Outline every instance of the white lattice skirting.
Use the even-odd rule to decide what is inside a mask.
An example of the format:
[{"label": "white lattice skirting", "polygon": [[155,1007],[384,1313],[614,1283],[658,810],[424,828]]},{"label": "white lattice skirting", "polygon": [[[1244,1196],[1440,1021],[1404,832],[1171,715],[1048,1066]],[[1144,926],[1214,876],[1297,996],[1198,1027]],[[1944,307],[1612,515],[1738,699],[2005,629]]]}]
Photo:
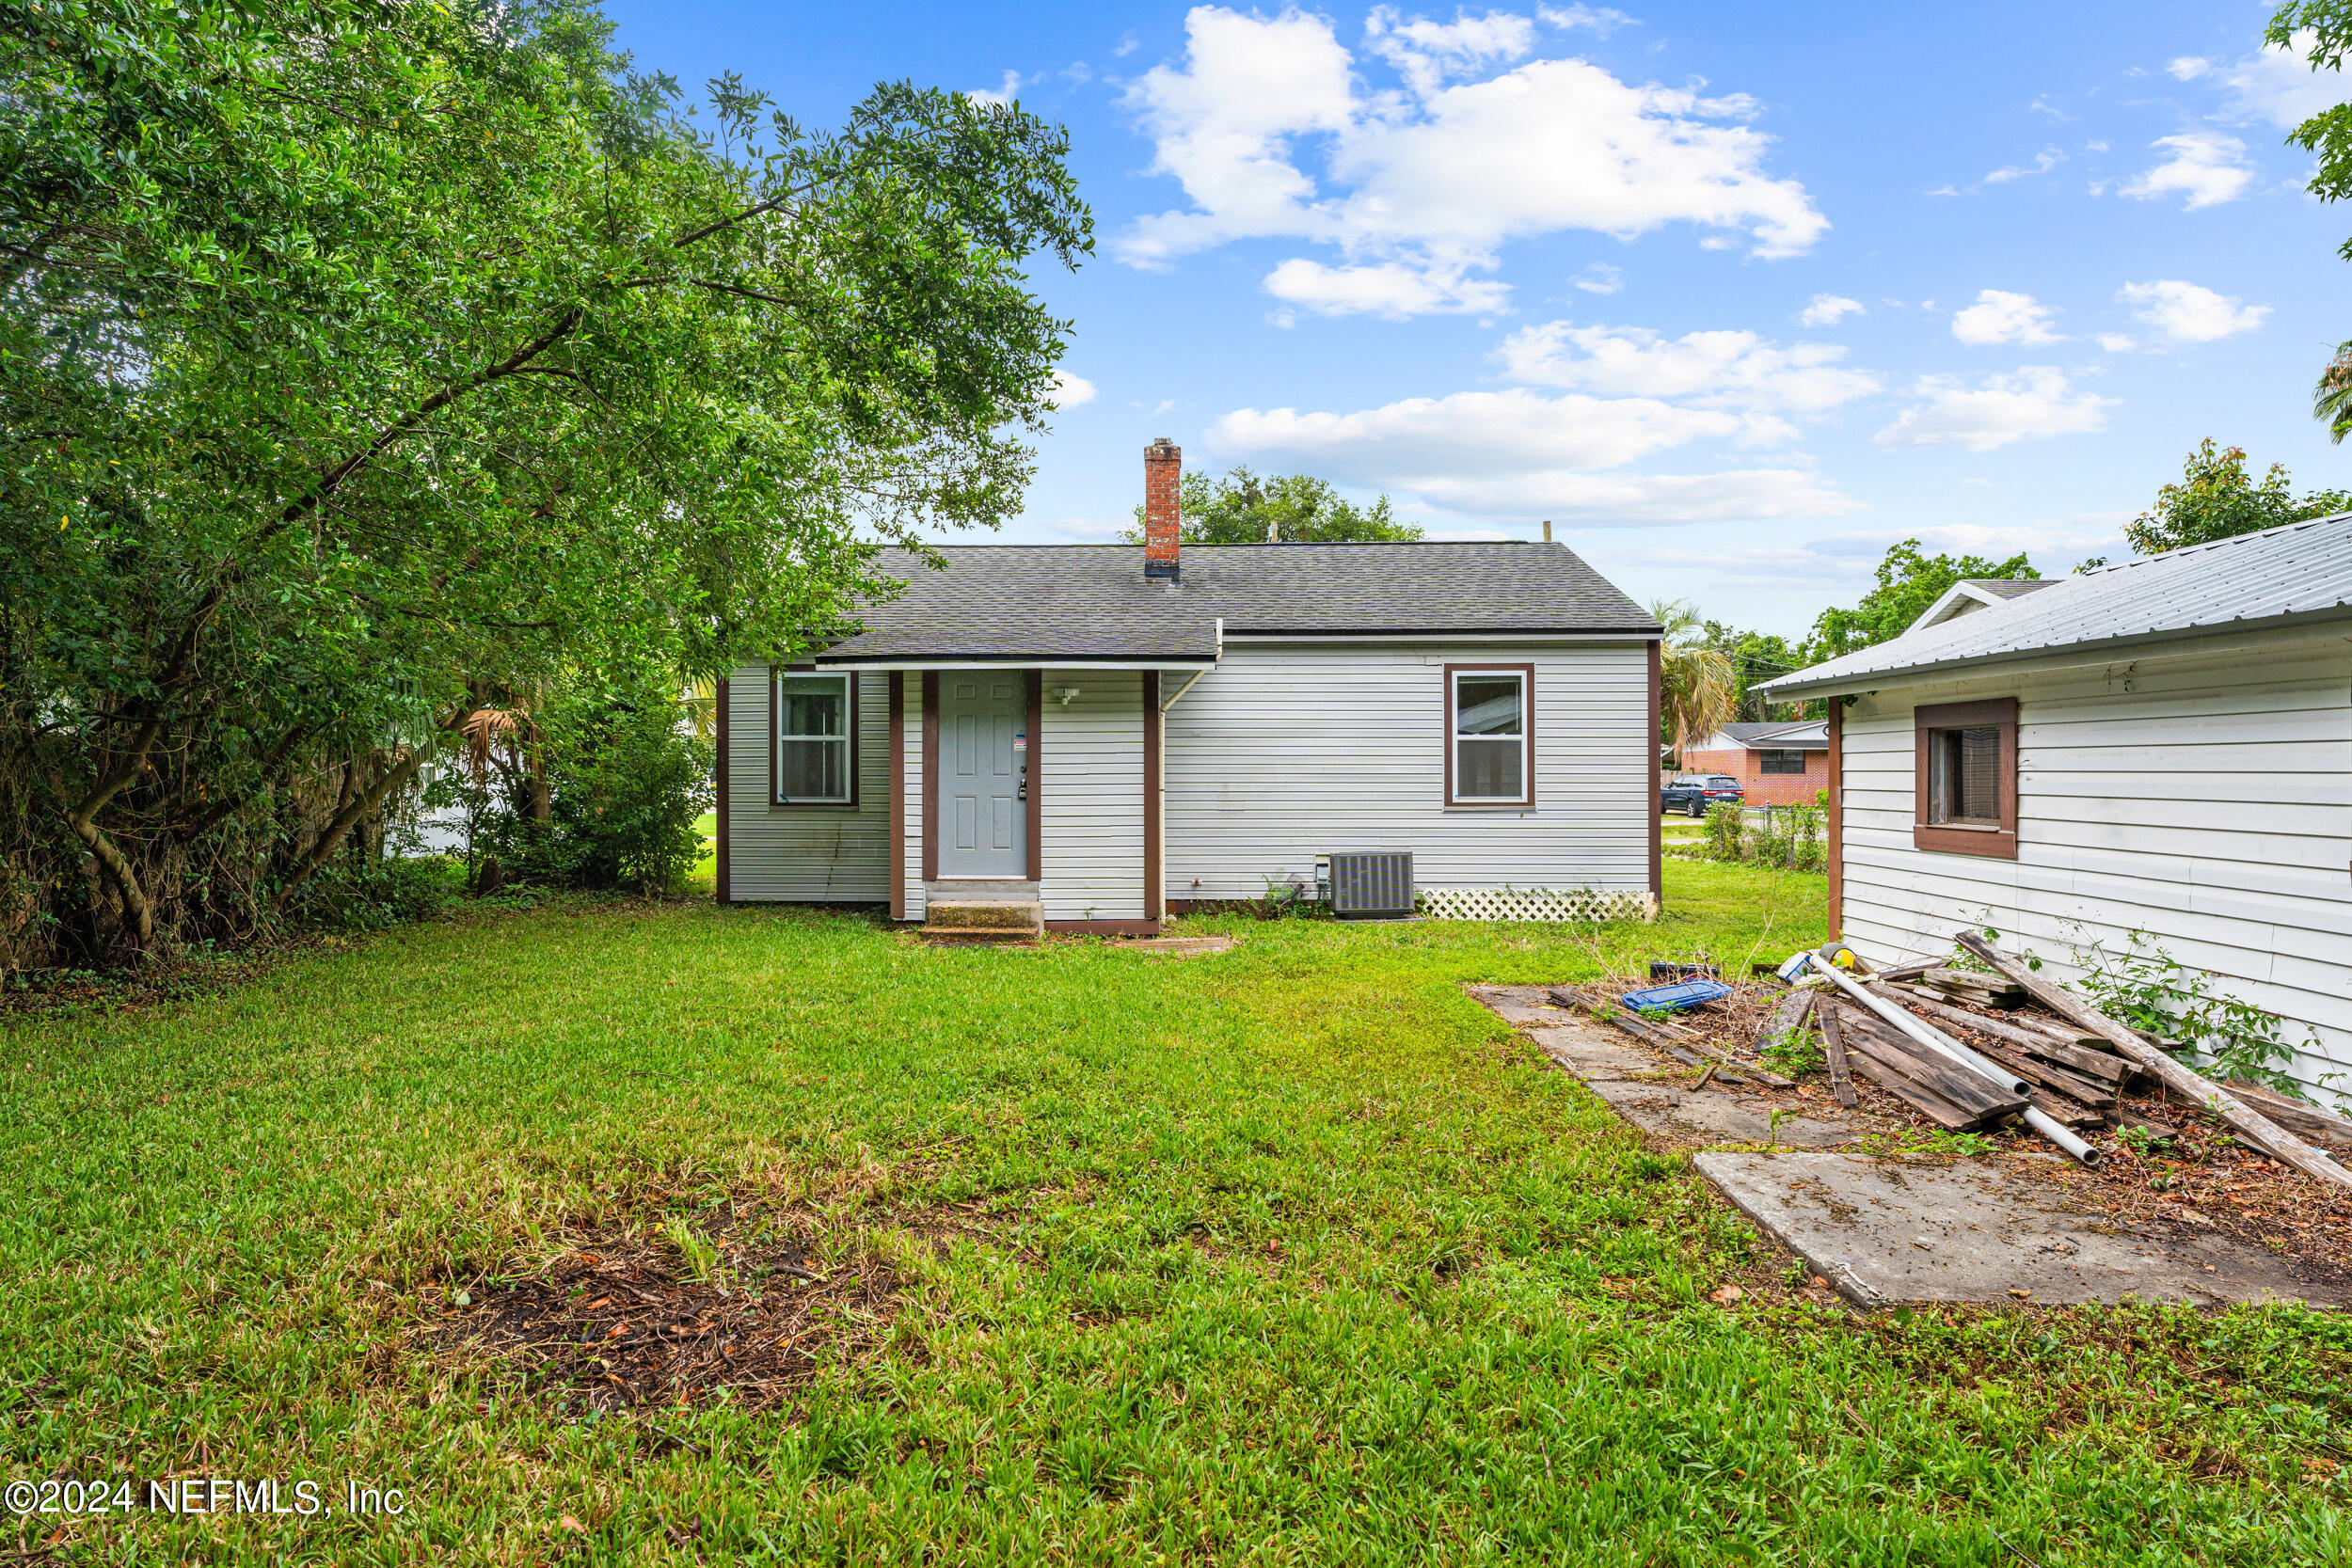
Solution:
[{"label": "white lattice skirting", "polygon": [[1574,922],[1655,921],[1659,910],[1654,895],[1645,890],[1506,889],[1465,888],[1423,888],[1417,891],[1417,906],[1424,916],[1443,920]]}]

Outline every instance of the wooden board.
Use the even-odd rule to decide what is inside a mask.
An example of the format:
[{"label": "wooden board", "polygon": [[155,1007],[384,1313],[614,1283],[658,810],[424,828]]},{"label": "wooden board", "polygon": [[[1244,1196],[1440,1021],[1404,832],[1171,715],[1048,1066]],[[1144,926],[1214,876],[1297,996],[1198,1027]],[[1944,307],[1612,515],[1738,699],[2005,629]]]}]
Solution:
[{"label": "wooden board", "polygon": [[1850,1108],[1857,1104],[1857,1098],[1851,1082],[1849,1062],[1839,1027],[1837,1007],[1823,1006],[1820,1010],[1820,1023],[1833,1090],[1840,1104]]},{"label": "wooden board", "polygon": [[2026,1097],[2005,1090],[1968,1069],[1916,1043],[1876,1017],[1856,1011],[1842,1020],[1849,1052],[1868,1056],[1907,1075],[1943,1100],[1971,1114],[1977,1125],[2024,1111]]},{"label": "wooden board", "polygon": [[1870,1056],[1856,1053],[1850,1057],[1853,1071],[1885,1088],[1947,1131],[1970,1131],[1979,1125],[1979,1118],[1940,1098],[1901,1072],[1882,1065]]},{"label": "wooden board", "polygon": [[2104,1111],[2117,1104],[2116,1096],[2105,1085],[2085,1079],[2015,1051],[1990,1044],[1977,1046],[1979,1054],[2020,1076],[2040,1090],[2052,1091],[2085,1107]]}]

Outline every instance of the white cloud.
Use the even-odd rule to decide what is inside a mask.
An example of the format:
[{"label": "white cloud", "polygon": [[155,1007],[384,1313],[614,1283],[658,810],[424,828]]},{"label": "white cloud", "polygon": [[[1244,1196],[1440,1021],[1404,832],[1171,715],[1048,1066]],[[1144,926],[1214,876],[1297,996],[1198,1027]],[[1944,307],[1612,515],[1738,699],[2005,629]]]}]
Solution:
[{"label": "white cloud", "polygon": [[1418,18],[1403,19],[1393,6],[1376,6],[1370,11],[1365,27],[1366,45],[1397,70],[1416,95],[1424,97],[1438,89],[1447,78],[1474,71],[1491,60],[1517,60],[1526,55],[1534,45],[1535,24],[1526,18],[1494,10],[1478,19],[1462,12],[1453,24],[1439,24]]},{"label": "white cloud", "polygon": [[1808,471],[1792,467],[1672,476],[1597,472],[1699,439],[1739,439],[1761,429],[1772,436],[1788,428],[1774,418],[1677,405],[1649,398],[1602,399],[1574,393],[1554,397],[1518,389],[1406,400],[1349,414],[1244,408],[1220,417],[1207,432],[1210,448],[1240,457],[1295,462],[1340,483],[1405,492],[1449,510],[1492,514],[1581,515],[1605,525],[1827,515],[1861,505]]},{"label": "white cloud", "polygon": [[1785,348],[1746,330],[1698,331],[1670,340],[1645,328],[1590,326],[1557,322],[1520,330],[1506,338],[1494,355],[1513,380],[1614,395],[1683,399],[1692,407],[1818,413],[1883,389],[1876,376],[1838,365],[1847,350],[1836,345],[1802,343]]},{"label": "white cloud", "polygon": [[2010,343],[2035,345],[2064,341],[2050,325],[2051,310],[2028,294],[1988,289],[1979,292],[1976,303],[1956,312],[1951,323],[1952,335],[1963,343],[1979,346]]},{"label": "white cloud", "polygon": [[1923,400],[1873,437],[1874,444],[1884,449],[1955,445],[1972,451],[1988,451],[2019,440],[2096,431],[2104,427],[2106,411],[2119,401],[2073,390],[2064,372],[2052,367],[2024,367],[2013,373],[1988,375],[1972,387],[1952,376],[1922,376],[1913,389]]},{"label": "white cloud", "polygon": [[1103,542],[1115,541],[1125,531],[1134,528],[1132,520],[1098,520],[1065,516],[1049,525],[1056,531],[1073,538]]},{"label": "white cloud", "polygon": [[2121,524],[2131,513],[2051,519],[2019,527],[1963,525],[1836,533],[1800,542],[1639,545],[1622,548],[1588,547],[1584,552],[1596,565],[1613,574],[1621,562],[1666,568],[1748,589],[1758,584],[1789,584],[1812,589],[1818,597],[1824,582],[1866,582],[1892,546],[1915,538],[1929,554],[1976,554],[1999,559],[2026,550],[2044,573],[2060,572],[2087,555],[2121,552]]},{"label": "white cloud", "polygon": [[1622,287],[1622,269],[1610,263],[1596,262],[1590,264],[1577,277],[1571,279],[1572,286],[1581,291],[1601,295],[1615,294]]},{"label": "white cloud", "polygon": [[1595,8],[1579,3],[1564,7],[1537,6],[1537,16],[1541,21],[1563,30],[1588,29],[1604,39],[1619,27],[1641,25],[1636,19],[1624,12],[1608,8]]},{"label": "white cloud", "polygon": [[1800,325],[1807,327],[1832,326],[1848,315],[1866,313],[1866,308],[1856,300],[1826,293],[1815,294],[1797,319]]},{"label": "white cloud", "polygon": [[2119,293],[2119,299],[2137,307],[2135,315],[2178,343],[2211,341],[2257,329],[2272,309],[2266,306],[2243,306],[2238,299],[2182,280],[2160,280],[2144,283],[2128,283]]},{"label": "white cloud", "polygon": [[976,103],[1001,107],[1012,103],[1024,78],[1017,72],[1009,70],[1005,72],[1000,87],[995,89],[971,89],[962,95]]},{"label": "white cloud", "polygon": [[2192,211],[2235,199],[2254,181],[2254,170],[2246,163],[2247,146],[2240,139],[2218,132],[2199,130],[2158,139],[2151,147],[2169,151],[2170,157],[2120,187],[2120,195],[2148,200],[2176,192],[2186,195],[2185,209]]},{"label": "white cloud", "polygon": [[2066,154],[2055,149],[2045,149],[2031,166],[2010,166],[1991,171],[1983,177],[1983,183],[1997,184],[2049,172],[2066,160]]},{"label": "white cloud", "polygon": [[1067,372],[1057,371],[1053,400],[1060,409],[1068,410],[1092,401],[1098,396],[1098,389],[1092,382]]},{"label": "white cloud", "polygon": [[2116,333],[2100,333],[2096,340],[2102,350],[2111,353],[2128,352],[2137,347],[2137,341],[2128,335]]},{"label": "white cloud", "polygon": [[1331,267],[1300,257],[1282,261],[1263,282],[1266,291],[1277,297],[1326,316],[1369,313],[1396,321],[1422,314],[1494,312],[1507,309],[1508,286],[1495,280],[1468,277],[1459,268],[1418,267],[1393,262]]},{"label": "white cloud", "polygon": [[[1191,205],[1140,218],[1115,244],[1120,260],[1146,268],[1240,238],[1291,238],[1340,247],[1343,264],[1325,272],[1395,266],[1426,273],[1432,309],[1464,307],[1466,276],[1493,268],[1508,241],[1575,228],[1628,238],[1671,223],[1690,223],[1743,239],[1755,255],[1775,258],[1805,251],[1828,227],[1801,183],[1762,171],[1771,139],[1745,124],[1757,106],[1743,96],[1702,97],[1699,88],[1631,85],[1584,60],[1521,59],[1535,42],[1524,19],[1494,13],[1439,24],[1379,9],[1367,24],[1365,55],[1394,66],[1403,87],[1372,91],[1326,18],[1290,11],[1268,19],[1203,4],[1188,13],[1186,60],[1156,67],[1131,85],[1126,101],[1156,145],[1152,172],[1176,178]],[[1288,286],[1330,298],[1378,278],[1340,284],[1293,269]],[[1376,297],[1398,305],[1406,293],[1385,282]]]},{"label": "white cloud", "polygon": [[2168,71],[2178,80],[2188,81],[2209,74],[2213,69],[2212,62],[2206,58],[2195,56],[2180,56],[2171,61],[2167,68]]},{"label": "white cloud", "polygon": [[2220,79],[2229,91],[2223,106],[2223,116],[2240,121],[2264,120],[2280,129],[2293,129],[2304,120],[2338,103],[2352,101],[2352,82],[2338,71],[2311,71],[2308,55],[2316,35],[2307,29],[2295,34],[2290,49],[2265,48],[2236,62]]}]

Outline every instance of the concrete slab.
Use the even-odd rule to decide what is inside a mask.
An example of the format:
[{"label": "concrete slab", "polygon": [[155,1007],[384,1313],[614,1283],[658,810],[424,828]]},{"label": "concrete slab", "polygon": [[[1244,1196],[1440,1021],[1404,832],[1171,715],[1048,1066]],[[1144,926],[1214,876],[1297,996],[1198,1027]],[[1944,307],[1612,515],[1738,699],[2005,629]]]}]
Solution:
[{"label": "concrete slab", "polygon": [[2340,1308],[2352,1306],[2352,1292],[2297,1277],[2294,1264],[2265,1250],[2212,1233],[2185,1234],[2072,1210],[2053,1189],[1980,1160],[1931,1165],[1837,1154],[1706,1152],[1693,1164],[1740,1209],[1857,1306],[1870,1308],[1910,1303],[2003,1301],[2025,1291],[2028,1300],[2048,1305],[2146,1299],[2207,1304],[2298,1301]]},{"label": "concrete slab", "polygon": [[1862,1130],[1836,1117],[1825,1103],[1822,1116],[1788,1116],[1775,1130],[1771,1119],[1774,1104],[1714,1084],[1694,1092],[1683,1085],[1697,1071],[1579,1013],[1527,1000],[1528,988],[1473,988],[1470,993],[1511,1024],[1520,1028],[1557,1063],[1584,1081],[1593,1091],[1638,1127],[1669,1144],[1773,1143],[1803,1148],[1833,1148],[1851,1143]]}]

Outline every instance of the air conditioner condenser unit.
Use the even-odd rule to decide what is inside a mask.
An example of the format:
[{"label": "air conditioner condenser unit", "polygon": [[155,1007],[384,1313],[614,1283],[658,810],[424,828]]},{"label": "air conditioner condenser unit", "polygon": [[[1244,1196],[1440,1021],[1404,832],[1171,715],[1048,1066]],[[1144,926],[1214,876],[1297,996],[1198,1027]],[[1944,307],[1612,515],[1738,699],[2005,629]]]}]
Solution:
[{"label": "air conditioner condenser unit", "polygon": [[1410,851],[1374,851],[1328,854],[1330,902],[1333,914],[1342,919],[1410,919],[1415,913],[1413,857]]}]

